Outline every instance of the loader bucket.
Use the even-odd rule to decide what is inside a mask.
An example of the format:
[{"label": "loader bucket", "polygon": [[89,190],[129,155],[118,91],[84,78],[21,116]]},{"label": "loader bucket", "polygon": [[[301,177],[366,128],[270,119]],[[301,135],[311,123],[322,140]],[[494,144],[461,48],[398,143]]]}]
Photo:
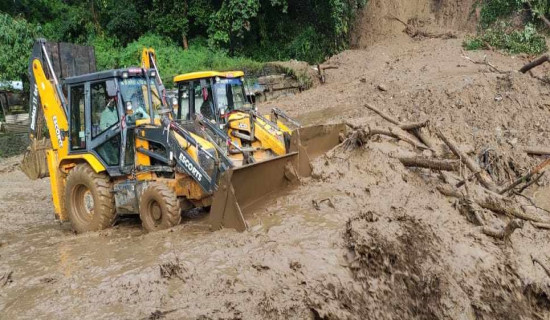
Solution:
[{"label": "loader bucket", "polygon": [[333,148],[341,142],[341,136],[346,134],[346,124],[332,124],[330,125],[316,125],[307,127],[303,127],[295,130],[299,133],[299,143],[306,151],[309,157],[313,159],[325,153]]},{"label": "loader bucket", "polygon": [[312,171],[310,159],[320,155],[336,146],[340,143],[340,134],[346,130],[345,125],[330,125],[326,126],[316,126],[298,129],[293,132],[291,139],[291,145],[289,154],[265,161],[232,169],[225,172],[221,177],[218,184],[218,189],[214,195],[210,213],[210,222],[212,231],[222,228],[232,228],[242,232],[247,229],[248,225],[245,218],[249,210],[267,195],[286,188],[298,182],[298,176],[305,177],[310,175]]},{"label": "loader bucket", "polygon": [[51,142],[47,139],[42,139],[40,140],[32,139],[30,145],[27,149],[22,160],[20,167],[21,171],[26,174],[29,179],[34,180],[44,178],[49,176],[48,166],[46,154],[47,150],[51,149]]}]

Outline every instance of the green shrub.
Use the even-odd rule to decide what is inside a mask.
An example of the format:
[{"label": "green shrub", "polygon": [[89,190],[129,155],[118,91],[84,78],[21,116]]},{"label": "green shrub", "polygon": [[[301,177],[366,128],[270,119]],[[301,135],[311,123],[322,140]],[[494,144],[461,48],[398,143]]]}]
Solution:
[{"label": "green shrub", "polygon": [[483,29],[485,29],[489,27],[499,19],[499,18],[506,17],[517,11],[521,9],[523,5],[524,0],[482,0],[477,4],[481,6],[481,11],[480,24]]},{"label": "green shrub", "polygon": [[493,25],[494,26],[485,30],[485,31],[474,37],[470,37],[466,38],[463,44],[463,47],[468,50],[474,50],[496,48],[504,51],[510,54],[517,54],[521,53],[534,54],[539,54],[547,50],[547,47],[545,37],[538,33],[535,26],[529,23],[521,30],[515,30],[509,27],[506,23],[501,22]]},{"label": "green shrub", "polygon": [[247,58],[239,57],[230,57],[223,52],[211,50],[207,45],[206,40],[201,38],[191,41],[189,45],[190,49],[186,51],[173,43],[170,39],[153,34],[147,34],[123,48],[118,47],[115,42],[100,38],[94,39],[90,44],[95,46],[98,69],[106,69],[127,67],[140,65],[142,48],[151,48],[155,49],[159,71],[167,87],[171,87],[173,77],[183,73],[206,70],[217,70],[221,71],[234,70],[243,70],[248,72],[252,72],[262,68],[263,64]]}]

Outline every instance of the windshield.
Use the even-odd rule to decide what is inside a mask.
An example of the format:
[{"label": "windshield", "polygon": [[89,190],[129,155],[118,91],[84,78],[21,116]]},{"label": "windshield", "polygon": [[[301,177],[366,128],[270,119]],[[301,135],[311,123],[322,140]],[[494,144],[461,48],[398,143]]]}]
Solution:
[{"label": "windshield", "polygon": [[[136,120],[143,119],[151,119],[149,100],[149,93],[146,78],[132,77],[134,78],[129,78],[120,80],[120,90],[123,102],[125,108],[129,109],[131,108]],[[150,79],[151,97],[153,105],[153,118],[159,118],[158,110],[161,108],[162,104],[159,94],[155,85],[154,79]]]},{"label": "windshield", "polygon": [[215,93],[217,106],[220,111],[229,112],[235,110],[242,110],[249,109],[252,107],[247,101],[245,95],[243,81],[240,79],[221,79],[214,84],[214,91]]}]

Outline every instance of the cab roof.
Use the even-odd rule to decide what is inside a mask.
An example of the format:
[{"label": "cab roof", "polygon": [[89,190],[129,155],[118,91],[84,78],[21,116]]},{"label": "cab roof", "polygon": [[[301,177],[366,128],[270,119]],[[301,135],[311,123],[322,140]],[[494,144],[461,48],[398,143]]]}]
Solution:
[{"label": "cab roof", "polygon": [[237,78],[245,76],[243,71],[229,71],[225,72],[211,71],[201,71],[199,72],[195,72],[183,74],[181,75],[175,76],[173,80],[175,83],[185,81],[200,79],[216,77],[227,78]]},{"label": "cab roof", "polygon": [[131,67],[127,68],[107,70],[70,77],[63,79],[63,84],[75,84],[92,81],[97,81],[107,79],[123,77],[122,76],[123,73],[128,73],[130,77],[143,75],[143,70],[138,67]]}]

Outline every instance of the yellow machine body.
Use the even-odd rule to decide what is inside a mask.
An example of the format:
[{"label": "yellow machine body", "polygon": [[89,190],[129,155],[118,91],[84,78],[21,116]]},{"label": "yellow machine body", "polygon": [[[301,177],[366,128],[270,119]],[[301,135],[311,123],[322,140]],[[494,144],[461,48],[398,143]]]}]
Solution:
[{"label": "yellow machine body", "polygon": [[[106,168],[98,158],[92,153],[83,153],[69,154],[68,138],[64,132],[68,132],[69,124],[67,116],[57,95],[53,84],[46,76],[41,62],[36,58],[32,63],[33,71],[44,113],[44,116],[51,140],[51,147],[46,152],[46,159],[49,175],[55,214],[62,221],[67,221],[68,217],[63,205],[65,182],[67,173],[78,164],[84,162],[88,164],[96,173],[105,172]],[[159,178],[152,172],[137,173],[135,178],[142,181],[147,180],[158,180],[170,186],[178,196],[184,197],[197,206],[206,206],[210,204],[212,195],[204,192],[194,179],[184,173],[176,172],[173,179]],[[181,137],[177,136],[178,143],[183,147],[194,160],[198,161],[198,149]],[[136,153],[135,158],[136,165],[147,166],[151,164],[150,156],[140,153]],[[211,143],[197,135],[190,133],[195,140],[205,149],[215,149]],[[142,147],[148,150],[149,142],[136,135],[135,140],[136,148]],[[137,120],[135,125],[145,127],[150,124],[149,120]],[[116,177],[113,181],[123,181],[131,177]],[[160,120],[155,120],[155,124],[160,125]]]},{"label": "yellow machine body", "polygon": [[[276,120],[276,126],[272,123],[271,115],[266,115],[254,118],[254,129],[251,131],[251,118],[249,113],[241,111],[232,111],[226,118],[225,130],[233,144],[241,148],[248,148],[254,150],[251,152],[255,161],[259,162],[271,159],[275,157],[282,156],[288,153],[287,146],[285,143],[285,132],[288,138],[292,134],[292,130],[284,123],[280,120]],[[222,79],[244,78],[244,72],[240,71],[229,71],[225,72],[211,71],[199,71],[176,76],[173,80],[177,84],[192,81],[199,81],[203,80],[214,81]],[[240,165],[243,163],[244,157],[243,153],[233,152],[229,152],[228,156],[235,164]],[[250,145],[244,146],[244,141],[238,134],[239,132],[254,133],[254,141]],[[146,57],[145,48],[143,57]]]}]

